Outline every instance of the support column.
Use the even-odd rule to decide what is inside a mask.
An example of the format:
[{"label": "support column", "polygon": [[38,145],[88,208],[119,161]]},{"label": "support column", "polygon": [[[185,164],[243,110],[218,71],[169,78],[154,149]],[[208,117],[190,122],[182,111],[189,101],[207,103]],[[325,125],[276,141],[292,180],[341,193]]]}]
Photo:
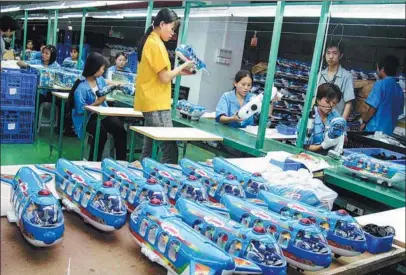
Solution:
[{"label": "support column", "polygon": [[153,0],[149,0],[148,3],[148,11],[146,20],[145,31],[145,33],[151,24],[152,15],[153,7]]},{"label": "support column", "polygon": [[27,36],[28,30],[27,32],[28,24],[28,12],[26,9],[24,12],[24,29],[22,51],[22,58],[24,61],[25,57],[25,52],[27,40]]},{"label": "support column", "polygon": [[[82,21],[81,26],[80,40],[79,47],[79,53],[78,60],[82,60],[83,52],[84,33],[85,32],[86,14],[86,9],[83,9]],[[79,62],[77,62],[77,65],[79,69]]]},{"label": "support column", "polygon": [[274,81],[274,77],[276,69],[276,64],[282,27],[283,17],[285,5],[285,0],[281,0],[283,1],[278,1],[277,6],[272,37],[272,42],[270,50],[265,87],[260,117],[260,119],[257,136],[256,147],[258,149],[262,149],[264,144],[265,135],[268,119],[269,110],[271,102],[270,101],[272,93],[272,89]]},{"label": "support column", "polygon": [[52,22],[51,15],[51,11],[49,11],[48,18],[47,34],[47,40],[46,44],[49,45],[51,42],[51,28]]},{"label": "support column", "polygon": [[318,81],[318,71],[322,54],[323,46],[325,37],[324,36],[327,26],[327,22],[329,15],[329,11],[331,2],[327,0],[324,0],[322,5],[316,40],[312,61],[311,68],[305,102],[302,114],[301,122],[299,126],[298,136],[297,143],[296,142],[298,148],[303,148],[305,139],[308,119],[308,115],[311,109],[313,104],[313,100]]},{"label": "support column", "polygon": [[57,41],[58,39],[57,38],[58,22],[58,15],[59,11],[57,10],[55,10],[54,13],[55,19],[54,17],[53,39],[52,43],[56,48]]}]

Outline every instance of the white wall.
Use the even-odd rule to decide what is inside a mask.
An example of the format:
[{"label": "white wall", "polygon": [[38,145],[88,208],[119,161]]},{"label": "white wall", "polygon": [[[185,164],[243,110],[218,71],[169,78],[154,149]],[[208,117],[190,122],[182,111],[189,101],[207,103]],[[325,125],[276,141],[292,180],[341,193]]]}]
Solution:
[{"label": "white wall", "polygon": [[[198,72],[196,76],[182,77],[181,85],[190,87],[189,100],[190,102],[204,106],[206,109],[214,111],[218,101],[223,93],[228,91],[232,88],[233,78],[237,71],[241,68],[241,64],[247,25],[247,18],[227,18],[216,17],[212,18],[191,18],[189,22],[188,36],[186,41],[194,47],[198,57],[202,59],[206,64],[211,76],[204,72]],[[218,49],[223,47],[232,50],[232,61],[230,65],[224,65],[215,62],[216,54]]]}]

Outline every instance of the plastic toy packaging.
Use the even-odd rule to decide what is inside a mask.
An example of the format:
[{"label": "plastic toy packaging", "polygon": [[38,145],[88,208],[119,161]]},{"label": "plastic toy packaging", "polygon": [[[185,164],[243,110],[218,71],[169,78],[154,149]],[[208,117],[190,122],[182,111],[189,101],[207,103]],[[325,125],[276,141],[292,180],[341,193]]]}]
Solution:
[{"label": "plastic toy packaging", "polygon": [[[254,97],[245,105],[237,112],[237,116],[241,119],[245,120],[258,113],[261,112],[263,98],[264,94],[262,93]],[[272,87],[272,91],[271,102],[277,95],[278,99],[282,97],[275,87]]]},{"label": "plastic toy packaging", "polygon": [[67,68],[75,68],[77,65],[77,61],[68,60],[64,60],[62,64],[62,67]]},{"label": "plastic toy packaging", "polygon": [[117,87],[117,89],[121,91],[125,94],[130,96],[134,96],[135,92],[134,84],[123,84]]},{"label": "plastic toy packaging", "polygon": [[210,73],[206,68],[206,64],[201,60],[197,57],[195,52],[191,45],[185,44],[181,44],[176,48],[175,52],[178,59],[181,64],[187,61],[193,61],[195,65],[195,68],[191,69],[190,73],[195,75],[197,69],[197,71],[203,70],[210,74]]},{"label": "plastic toy packaging", "polygon": [[31,51],[31,53],[29,57],[29,60],[33,60],[37,59],[40,60],[41,58],[41,52],[39,51]]},{"label": "plastic toy packaging", "polygon": [[298,171],[294,171],[272,172],[272,175],[262,174],[268,181],[270,191],[273,193],[283,197],[288,198],[316,207],[322,207],[329,210],[332,210],[334,202],[338,196],[336,192],[325,186],[321,180],[315,179],[313,178],[312,173],[304,169],[299,169]]},{"label": "plastic toy packaging", "polygon": [[39,80],[38,86],[41,87],[53,87],[55,83],[55,70],[40,68],[42,69],[37,69],[38,75],[39,75],[38,82]]},{"label": "plastic toy packaging", "polygon": [[113,82],[114,81],[127,84],[134,84],[135,82],[136,75],[132,73],[125,72],[119,71],[117,71],[113,73],[112,74],[111,78]]},{"label": "plastic toy packaging", "polygon": [[192,120],[199,120],[202,115],[204,114],[205,110],[206,109],[202,106],[201,106],[187,102],[186,100],[179,100],[177,104],[177,111],[178,109],[180,115],[184,116]]},{"label": "plastic toy packaging", "polygon": [[61,70],[55,72],[55,84],[62,87],[68,88],[72,88],[77,79],[81,78],[80,77],[80,74],[76,74],[71,72]]}]

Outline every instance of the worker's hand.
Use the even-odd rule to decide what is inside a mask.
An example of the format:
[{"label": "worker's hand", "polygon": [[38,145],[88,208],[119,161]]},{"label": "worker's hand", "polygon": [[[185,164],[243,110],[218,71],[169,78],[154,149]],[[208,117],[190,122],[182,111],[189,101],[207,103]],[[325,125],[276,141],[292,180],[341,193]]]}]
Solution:
[{"label": "worker's hand", "polygon": [[183,64],[181,65],[184,66],[184,69],[191,69],[195,67],[195,63],[192,61],[189,60],[187,61]]},{"label": "worker's hand", "polygon": [[19,67],[27,67],[27,64],[26,63],[22,61],[18,61],[17,64]]},{"label": "worker's hand", "polygon": [[340,138],[332,139],[328,137],[328,134],[326,134],[322,143],[321,144],[321,145],[323,149],[327,149],[337,145],[340,141]]},{"label": "worker's hand", "polygon": [[98,97],[95,102],[95,103],[97,106],[102,104],[106,99],[106,96],[100,96],[102,97]]},{"label": "worker's hand", "polygon": [[230,117],[233,122],[241,122],[244,120],[240,118],[239,118],[236,112],[232,117]]}]

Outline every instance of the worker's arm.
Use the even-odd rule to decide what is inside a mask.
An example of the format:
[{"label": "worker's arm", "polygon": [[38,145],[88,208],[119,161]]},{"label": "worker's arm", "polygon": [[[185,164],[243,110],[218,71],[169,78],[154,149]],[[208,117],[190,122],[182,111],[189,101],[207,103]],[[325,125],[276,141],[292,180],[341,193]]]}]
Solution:
[{"label": "worker's arm", "polygon": [[374,107],[370,106],[369,107],[369,108],[363,119],[363,122],[360,127],[360,131],[363,131],[368,123],[369,123],[370,119],[373,117],[376,112],[376,109]]},{"label": "worker's arm", "polygon": [[349,101],[345,103],[344,109],[342,117],[347,121],[349,116],[351,112],[352,105],[352,101]]},{"label": "worker's arm", "polygon": [[167,68],[165,68],[158,73],[160,81],[165,84],[172,81],[172,79],[181,74],[183,75],[187,75],[186,74],[182,74],[182,71],[186,69],[188,69],[194,66],[194,62],[192,61],[188,61],[170,71],[167,70]]}]

